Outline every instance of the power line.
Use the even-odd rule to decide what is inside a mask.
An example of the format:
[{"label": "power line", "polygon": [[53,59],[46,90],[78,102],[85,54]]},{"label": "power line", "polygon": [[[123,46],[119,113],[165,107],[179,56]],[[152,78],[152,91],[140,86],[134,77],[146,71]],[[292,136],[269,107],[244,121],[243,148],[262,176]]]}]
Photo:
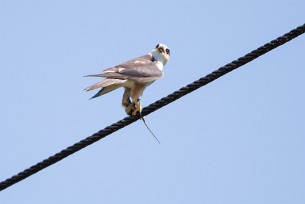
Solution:
[{"label": "power line", "polygon": [[[257,58],[274,49],[299,36],[305,32],[305,23],[280,37],[256,49],[242,57],[239,58],[211,73],[195,81],[165,97],[164,97],[157,101],[144,108],[141,115],[145,116],[163,107],[207,84],[232,71]],[[140,119],[140,117],[134,117],[128,116],[88,137],[61,151],[13,176],[0,183],[0,191],[1,191],[18,182],[23,180],[28,177],[57,162],[103,138],[120,129]]]}]

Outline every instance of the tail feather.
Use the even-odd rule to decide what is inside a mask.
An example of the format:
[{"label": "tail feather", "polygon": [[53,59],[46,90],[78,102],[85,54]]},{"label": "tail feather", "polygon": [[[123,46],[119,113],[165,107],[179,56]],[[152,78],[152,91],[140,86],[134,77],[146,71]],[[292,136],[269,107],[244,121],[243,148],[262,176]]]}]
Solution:
[{"label": "tail feather", "polygon": [[102,89],[89,99],[90,100],[99,96],[103,95],[102,92],[104,89],[103,87]]},{"label": "tail feather", "polygon": [[103,74],[91,74],[90,75],[86,75],[83,77],[103,77]]},{"label": "tail feather", "polygon": [[88,91],[89,91],[99,88],[103,87],[104,81],[100,81],[102,82],[99,82],[88,87],[83,90]]},{"label": "tail feather", "polygon": [[122,84],[126,82],[126,80],[114,79],[106,79],[102,81],[92,85],[84,89],[85,91],[89,91],[100,88],[102,89],[100,90],[92,97],[89,99],[92,99],[105,94],[114,90],[122,86]]},{"label": "tail feather", "polygon": [[104,80],[99,82],[88,87],[83,90],[88,91],[90,91],[95,89],[100,88],[106,87],[114,84],[122,84],[127,80],[113,79],[106,79]]},{"label": "tail feather", "polygon": [[115,84],[113,85],[109,85],[111,86],[104,87],[100,90],[92,97],[89,99],[91,99],[101,96],[114,90],[121,87],[121,85],[119,84]]}]

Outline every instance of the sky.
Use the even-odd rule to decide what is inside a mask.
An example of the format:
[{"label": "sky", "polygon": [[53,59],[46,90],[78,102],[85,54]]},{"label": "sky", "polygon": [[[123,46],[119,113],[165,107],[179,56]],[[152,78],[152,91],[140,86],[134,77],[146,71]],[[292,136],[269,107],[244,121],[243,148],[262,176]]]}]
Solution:
[{"label": "sky", "polygon": [[[166,1],[162,0],[148,1],[48,0],[42,1],[32,0],[26,1],[0,0],[0,83],[1,89],[0,112],[0,181],[4,180],[83,139],[126,116],[121,104],[123,88],[93,100],[87,100],[97,92],[86,92],[82,89],[100,80],[95,78],[84,78],[83,75],[100,73],[104,69],[149,52],[159,43],[165,43],[171,50],[171,57],[164,69],[165,76],[146,89],[142,98],[142,105],[146,106],[295,28],[303,24],[305,17],[303,0],[211,1]],[[146,121],[162,143],[158,144],[140,120],[120,130],[18,183],[0,192],[0,203],[12,204],[19,203],[76,203],[140,204],[167,203],[226,203],[230,204],[259,203],[305,203],[305,57],[305,34],[147,116]]]}]

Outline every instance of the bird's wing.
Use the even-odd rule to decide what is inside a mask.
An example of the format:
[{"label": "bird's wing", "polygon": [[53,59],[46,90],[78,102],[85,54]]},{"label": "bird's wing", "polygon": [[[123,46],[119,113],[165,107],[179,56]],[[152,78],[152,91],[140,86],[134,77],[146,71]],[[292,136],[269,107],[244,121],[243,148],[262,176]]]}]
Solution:
[{"label": "bird's wing", "polygon": [[163,76],[163,72],[158,68],[155,61],[152,61],[152,54],[148,54],[125,62],[119,65],[104,70],[104,73],[95,75],[88,75],[90,76],[103,77],[117,79],[126,79],[133,80],[140,83],[145,83],[152,82],[162,77]]}]

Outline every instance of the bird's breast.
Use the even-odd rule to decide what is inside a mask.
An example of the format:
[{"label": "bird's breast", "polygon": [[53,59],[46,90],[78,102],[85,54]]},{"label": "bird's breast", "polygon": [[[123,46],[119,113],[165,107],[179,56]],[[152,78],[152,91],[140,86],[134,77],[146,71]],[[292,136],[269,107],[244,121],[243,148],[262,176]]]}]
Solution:
[{"label": "bird's breast", "polygon": [[123,85],[124,87],[129,89],[133,89],[137,86],[136,85],[135,81],[130,80],[126,80],[126,81]]},{"label": "bird's breast", "polygon": [[142,84],[136,83],[135,81],[131,80],[126,80],[126,81],[123,85],[123,87],[133,90],[131,89],[134,89],[138,86],[143,86],[143,84],[145,88],[146,87],[152,84],[154,81]]}]

